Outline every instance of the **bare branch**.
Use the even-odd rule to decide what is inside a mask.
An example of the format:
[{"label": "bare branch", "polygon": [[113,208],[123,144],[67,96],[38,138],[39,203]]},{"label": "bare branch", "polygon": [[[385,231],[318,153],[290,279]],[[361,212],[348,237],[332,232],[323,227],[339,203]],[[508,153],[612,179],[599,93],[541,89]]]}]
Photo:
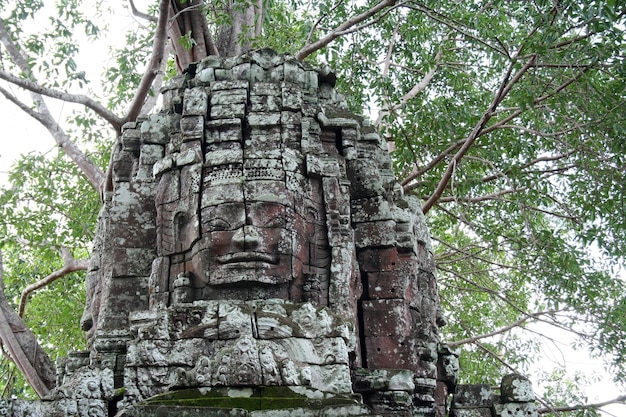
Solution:
[{"label": "bare branch", "polygon": [[129,4],[131,8],[133,15],[139,18],[144,19],[151,22],[156,23],[158,19],[157,18],[146,13],[144,13],[138,10],[135,5],[133,0],[129,0]]},{"label": "bare branch", "polygon": [[148,95],[153,82],[156,77],[161,66],[161,62],[164,58],[164,53],[167,36],[166,27],[168,19],[169,9],[170,4],[169,0],[160,0],[159,7],[159,14],[157,26],[155,32],[155,38],[153,44],[152,56],[142,77],[140,84],[130,105],[127,114],[123,121],[134,121],[140,113],[147,95]]},{"label": "bare branch", "polygon": [[[385,109],[380,112],[375,125],[379,125],[384,117],[395,111],[405,107],[408,102],[413,99],[425,89],[429,85],[440,65],[443,52],[443,47],[440,47],[434,58],[434,63],[431,69],[424,75],[420,81],[416,84],[402,97],[398,103]],[[447,35],[442,42],[446,40]],[[391,46],[393,45],[393,37]],[[387,70],[388,66],[384,68]],[[391,53],[390,49],[389,53]],[[389,56],[388,60],[390,60]]]},{"label": "bare branch", "polygon": [[532,166],[542,162],[549,162],[564,159],[579,151],[579,148],[574,148],[563,154],[539,157],[524,164],[518,166],[512,167],[502,172],[481,178],[481,182],[486,183],[505,176],[509,173],[514,169],[520,170],[521,171]]},{"label": "bare branch", "polygon": [[388,48],[387,53],[384,59],[384,66],[381,75],[383,77],[387,77],[390,68],[392,63],[392,56],[395,45],[395,41],[400,27],[400,22],[398,22],[395,27],[390,39]]},{"label": "bare branch", "polygon": [[4,71],[0,70],[0,78],[8,82],[28,90],[32,92],[68,102],[80,104],[92,110],[112,125],[116,132],[121,131],[122,119],[93,99],[85,95],[80,95],[72,94],[50,88],[44,87],[36,83],[13,75]]},{"label": "bare branch", "polygon": [[1,252],[0,255],[0,340],[1,338],[4,351],[5,347],[9,356],[41,399],[55,386],[55,372],[52,363],[39,344],[34,335],[27,327],[22,320],[9,305],[3,290]]},{"label": "bare branch", "polygon": [[329,15],[333,13],[344,1],[345,0],[339,0],[332,8],[332,9],[325,13],[321,15],[313,25],[307,37],[306,44],[310,44],[312,39],[313,35],[317,29],[317,28],[323,19],[324,19]]},{"label": "bare branch", "polygon": [[[100,190],[105,178],[101,169],[89,159],[67,135],[57,122],[50,112],[41,94],[31,91],[31,96],[36,106],[36,110],[27,106],[6,90],[2,88],[0,91],[4,96],[42,124],[49,132],[53,137],[58,145],[76,164],[86,176],[92,185],[96,190]],[[23,73],[32,78],[32,74],[25,58],[13,42],[2,20],[0,20],[0,41],[5,47],[14,62]]]},{"label": "bare branch", "polygon": [[[510,58],[509,52],[500,44],[501,49],[488,43],[472,34],[469,31],[462,28],[458,25],[452,23],[453,19],[423,5],[412,3],[408,7],[423,13],[428,17],[463,35],[468,38],[473,40],[498,53]],[[477,15],[481,13],[480,10]]]},{"label": "bare branch", "polygon": [[519,327],[526,322],[539,316],[546,315],[550,315],[555,313],[555,311],[543,311],[530,314],[511,324],[500,328],[488,333],[471,337],[453,342],[446,342],[447,345],[453,348],[466,344],[474,343],[479,340],[502,334],[507,332],[514,328]]},{"label": "bare branch", "polygon": [[510,91],[515,83],[520,79],[536,60],[536,56],[532,55],[528,60],[524,66],[511,78],[511,74],[513,69],[513,62],[509,67],[503,79],[500,87],[488,109],[482,116],[466,139],[461,147],[453,157],[449,164],[447,169],[430,198],[426,202],[423,207],[423,213],[426,214],[440,198],[452,177],[456,166],[469,150],[495,112],[498,106]]},{"label": "bare branch", "polygon": [[479,342],[475,342],[474,344],[490,356],[514,373],[520,374],[520,371],[512,366],[506,362],[496,353],[492,351],[484,345]]},{"label": "bare branch", "polygon": [[88,260],[76,260],[67,248],[63,247],[61,250],[61,255],[64,263],[63,267],[55,271],[44,278],[28,286],[22,291],[20,301],[18,312],[19,317],[23,317],[29,295],[35,291],[50,284],[58,279],[63,277],[73,272],[87,269],[88,265]]},{"label": "bare branch", "polygon": [[405,178],[401,183],[405,188],[405,192],[406,192],[416,187],[409,187],[408,184],[413,180],[420,177],[441,162],[442,160],[464,144],[466,139],[462,139],[454,143],[436,157],[427,165],[423,168],[415,171]]},{"label": "bare branch", "polygon": [[581,405],[564,406],[556,407],[547,407],[539,409],[538,412],[539,414],[543,414],[555,412],[568,412],[581,410],[594,409],[598,409],[607,405],[618,403],[622,404],[626,404],[626,395],[622,395],[610,400],[596,403]]},{"label": "bare branch", "polygon": [[316,51],[324,47],[350,29],[362,22],[372,17],[381,11],[393,6],[396,4],[396,0],[382,0],[376,5],[364,12],[358,15],[352,17],[333,30],[328,34],[315,42],[306,44],[295,56],[298,60],[302,60]]},{"label": "bare branch", "polygon": [[485,201],[493,200],[497,200],[504,195],[516,193],[525,191],[528,187],[523,187],[519,188],[515,188],[503,190],[494,193],[488,194],[478,197],[458,197],[454,196],[446,197],[441,197],[438,201],[438,203],[456,202],[473,203],[477,203]]}]

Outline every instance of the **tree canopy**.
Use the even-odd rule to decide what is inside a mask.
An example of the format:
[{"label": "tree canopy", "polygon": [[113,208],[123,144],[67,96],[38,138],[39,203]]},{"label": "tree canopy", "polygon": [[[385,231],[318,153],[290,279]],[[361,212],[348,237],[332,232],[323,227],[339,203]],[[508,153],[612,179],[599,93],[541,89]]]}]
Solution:
[{"label": "tree canopy", "polygon": [[[615,0],[454,1],[236,0],[164,0],[143,4],[68,0],[0,2],[0,95],[43,125],[58,144],[58,152],[28,154],[14,165],[9,181],[0,191],[0,247],[4,256],[5,294],[17,310],[22,291],[46,276],[54,282],[31,295],[23,316],[53,358],[80,347],[83,339],[77,326],[84,301],[80,261],[87,259],[101,192],[106,191],[109,150],[122,125],[154,107],[160,83],[207,54],[234,55],[253,48],[268,47],[337,71],[337,85],[354,111],[369,115],[389,142],[398,178],[406,191],[421,197],[434,241],[440,295],[448,322],[441,337],[453,347],[463,347],[462,380],[495,382],[504,371],[528,372],[540,357],[539,341],[550,340],[551,329],[562,329],[573,335],[576,346],[604,359],[618,385],[626,382],[626,298],[623,263],[626,252],[626,108],[625,5]],[[123,6],[134,10],[135,20],[106,54],[111,60],[101,74],[88,67],[90,43],[112,36],[107,26]],[[573,380],[568,388],[555,382],[545,390],[556,406],[587,401]],[[62,120],[48,107],[57,102],[74,103]],[[20,384],[4,387],[4,395],[19,393]],[[545,380],[561,381],[559,368]],[[12,372],[6,361],[0,372]]]}]

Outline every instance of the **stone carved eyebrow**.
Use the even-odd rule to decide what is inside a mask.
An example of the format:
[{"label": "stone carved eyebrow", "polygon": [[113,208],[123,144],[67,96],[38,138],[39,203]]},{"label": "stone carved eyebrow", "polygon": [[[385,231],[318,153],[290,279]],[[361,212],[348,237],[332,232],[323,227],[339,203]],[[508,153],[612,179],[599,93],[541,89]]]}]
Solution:
[{"label": "stone carved eyebrow", "polygon": [[204,217],[203,222],[205,226],[204,229],[207,231],[217,231],[234,230],[244,225],[245,223],[245,211],[243,203],[222,203],[202,212]]}]

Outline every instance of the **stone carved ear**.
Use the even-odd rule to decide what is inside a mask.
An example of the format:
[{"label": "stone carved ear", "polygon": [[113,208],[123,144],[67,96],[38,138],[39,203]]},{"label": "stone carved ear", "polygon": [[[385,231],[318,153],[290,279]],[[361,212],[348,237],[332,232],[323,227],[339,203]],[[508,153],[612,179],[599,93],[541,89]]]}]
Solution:
[{"label": "stone carved ear", "polygon": [[188,237],[186,232],[187,232],[186,228],[188,221],[186,213],[182,212],[178,212],[173,216],[172,223],[172,228],[174,232],[175,242],[183,242],[187,241]]}]

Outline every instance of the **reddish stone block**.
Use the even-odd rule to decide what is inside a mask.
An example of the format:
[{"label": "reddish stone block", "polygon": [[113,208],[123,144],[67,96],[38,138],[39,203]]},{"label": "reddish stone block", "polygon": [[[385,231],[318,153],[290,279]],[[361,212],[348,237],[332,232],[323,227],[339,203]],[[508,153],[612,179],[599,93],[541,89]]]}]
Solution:
[{"label": "reddish stone block", "polygon": [[398,299],[366,301],[361,302],[363,312],[364,328],[364,336],[408,336],[411,332],[411,320],[408,305],[402,300]]},{"label": "reddish stone block", "polygon": [[396,299],[400,298],[407,299],[410,295],[410,286],[411,276],[397,273],[394,271],[389,271],[387,272],[372,272],[366,273],[366,280],[368,288],[368,295],[370,299]]},{"label": "reddish stone block", "polygon": [[375,369],[387,368],[392,369],[413,369],[415,366],[416,358],[414,354],[407,349],[407,338],[403,336],[387,337],[366,337],[365,338],[366,356],[367,354],[366,362],[368,368]]},{"label": "reddish stone block", "polygon": [[398,254],[397,250],[394,246],[393,248],[385,248],[367,249],[359,251],[358,255],[359,263],[362,272],[378,272],[391,271],[396,269],[396,264],[398,261]]}]

